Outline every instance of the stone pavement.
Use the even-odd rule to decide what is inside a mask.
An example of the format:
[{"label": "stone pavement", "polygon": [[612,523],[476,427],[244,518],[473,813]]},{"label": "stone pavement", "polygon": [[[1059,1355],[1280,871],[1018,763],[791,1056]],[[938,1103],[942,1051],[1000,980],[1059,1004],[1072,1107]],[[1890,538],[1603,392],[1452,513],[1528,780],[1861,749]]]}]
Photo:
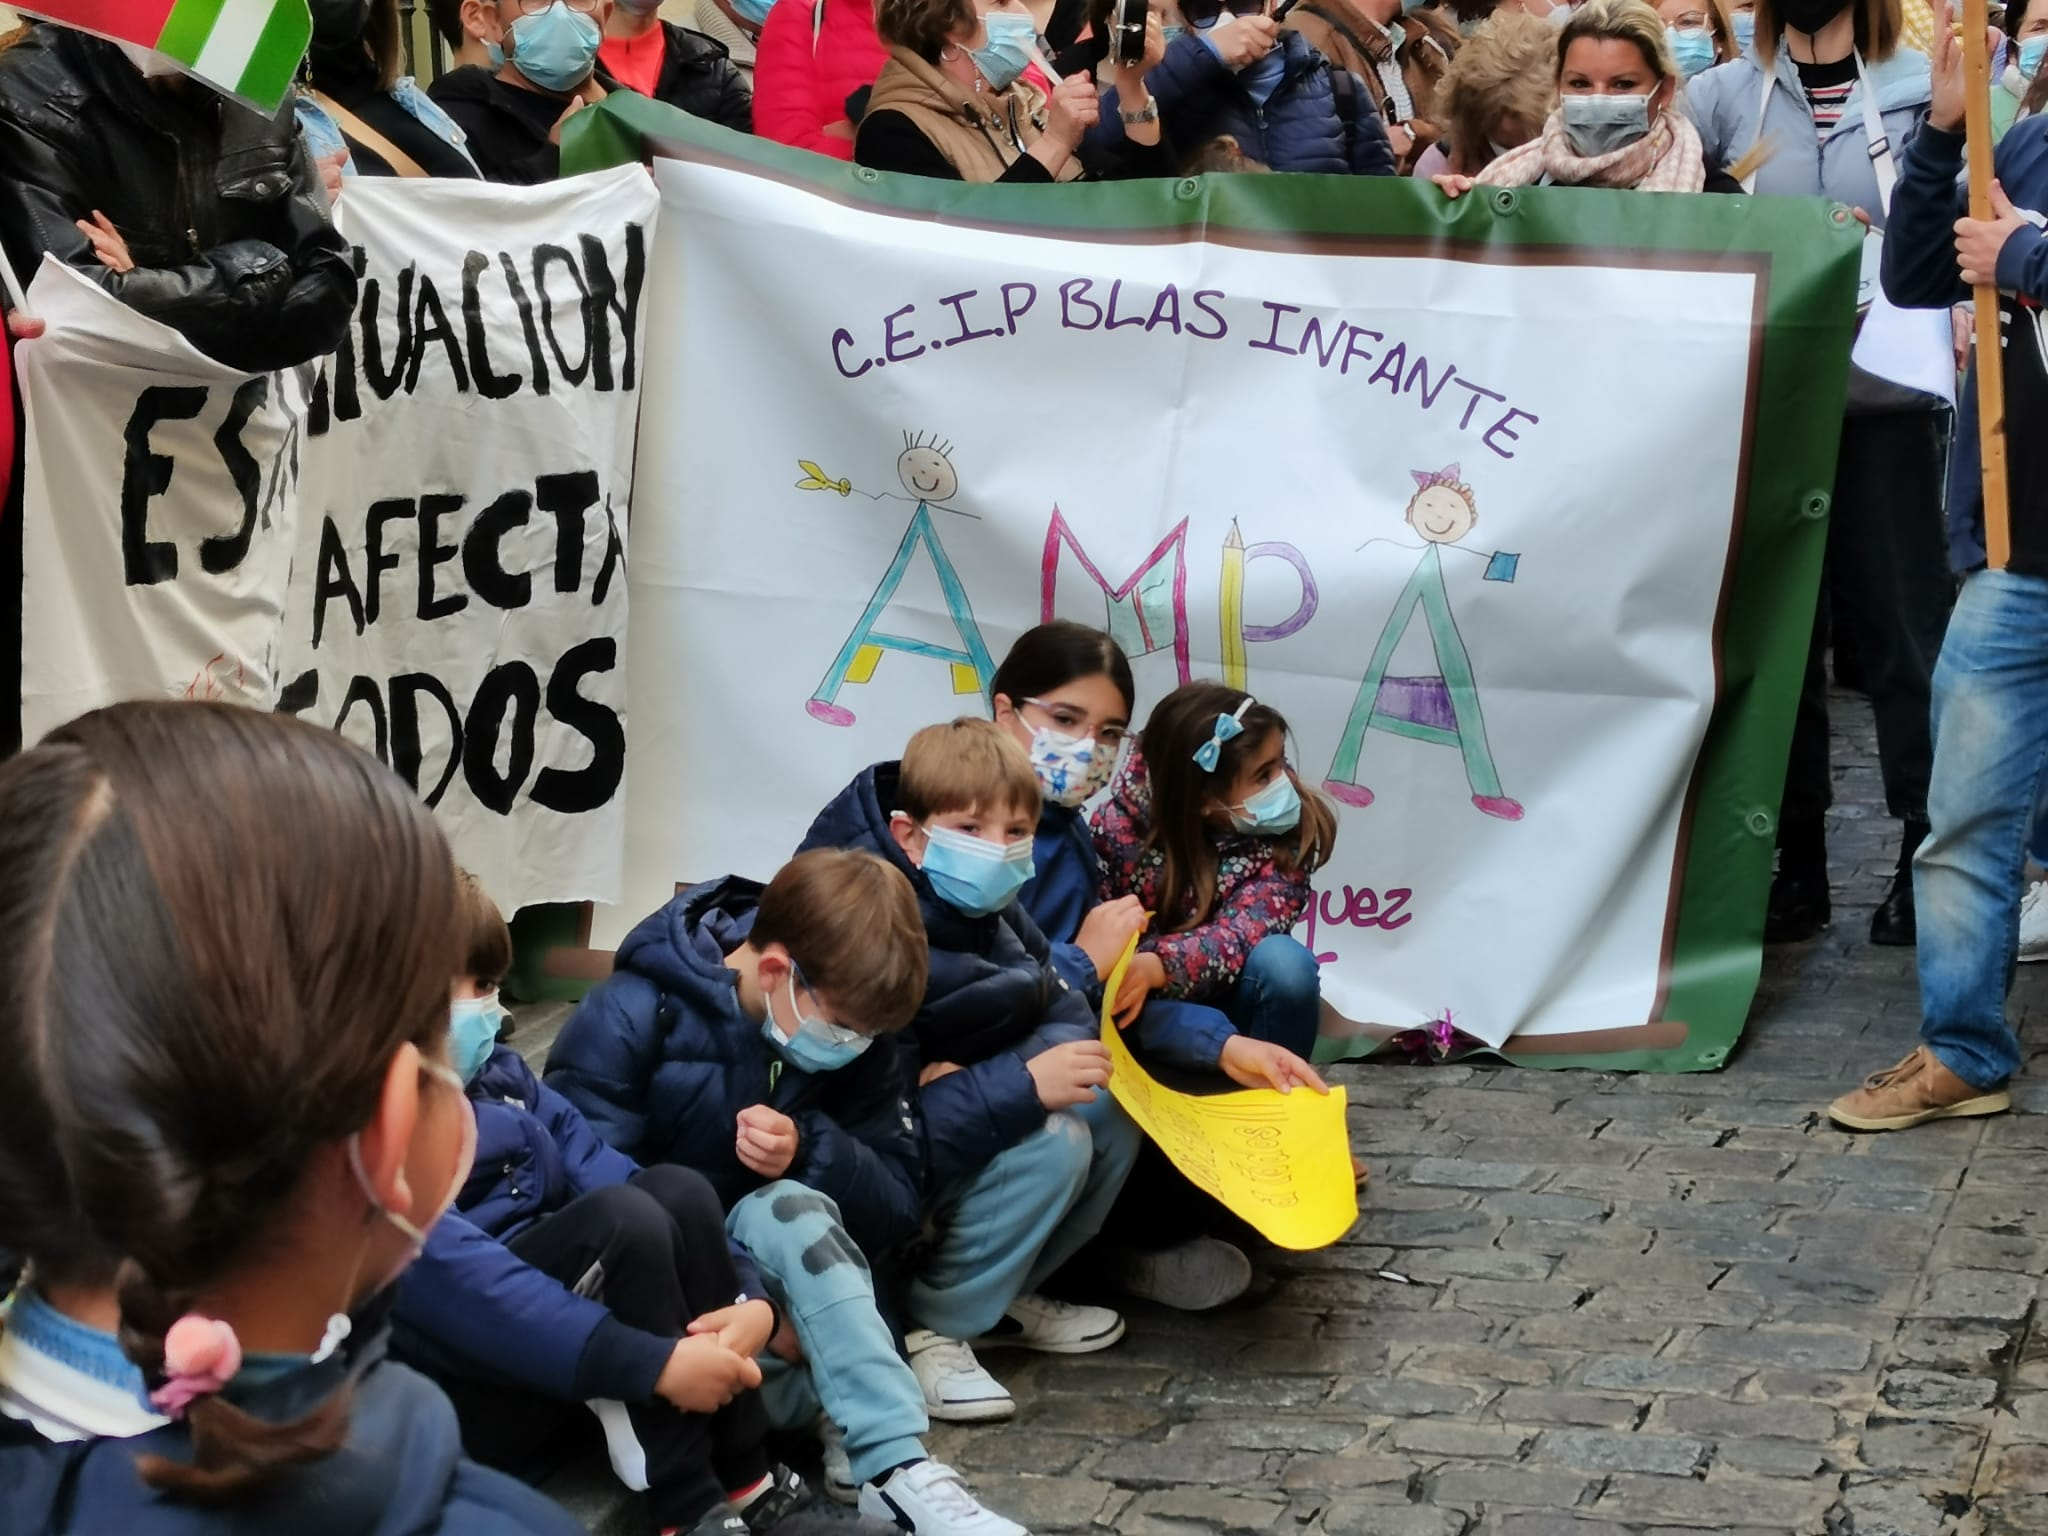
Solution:
[{"label": "stone pavement", "polygon": [[[1021,1402],[1008,1426],[938,1430],[934,1449],[1036,1534],[1258,1532],[1279,1536],[1660,1536],[1705,1530],[1748,1536],[2040,1536],[2048,1531],[2048,1342],[2032,1326],[2048,1236],[2048,1081],[2018,1083],[2019,1115],[1872,1138],[1834,1132],[1819,1112],[1835,1093],[1910,1050],[1918,1023],[1911,953],[1871,949],[1863,931],[1893,863],[1862,701],[1837,698],[1846,731],[1833,829],[1837,925],[1818,943],[1772,955],[1744,1046],[1720,1075],[1628,1077],[1467,1066],[1346,1066],[1356,1143],[1375,1174],[1359,1229],[1330,1251],[1268,1258],[1258,1303],[1198,1320],[1134,1306],[1123,1343],[1095,1357],[1051,1358],[990,1351],[988,1362]],[[2023,975],[2014,1003],[2021,1014],[2048,1009],[2040,976]]]}]

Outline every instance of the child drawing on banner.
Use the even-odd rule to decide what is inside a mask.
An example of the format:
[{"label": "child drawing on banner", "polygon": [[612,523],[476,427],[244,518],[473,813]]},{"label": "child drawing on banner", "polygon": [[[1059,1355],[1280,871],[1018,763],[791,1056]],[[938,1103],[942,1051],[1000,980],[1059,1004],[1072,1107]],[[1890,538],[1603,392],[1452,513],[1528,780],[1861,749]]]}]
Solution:
[{"label": "child drawing on banner", "polygon": [[[1486,736],[1480,698],[1470,658],[1452,612],[1442,570],[1441,552],[1448,548],[1486,560],[1486,581],[1513,582],[1520,556],[1503,552],[1483,553],[1460,545],[1479,520],[1473,490],[1461,480],[1456,462],[1439,471],[1410,471],[1418,487],[1405,512],[1406,521],[1423,538],[1422,557],[1394,604],[1373,653],[1324,786],[1339,801],[1358,808],[1372,805],[1375,794],[1359,781],[1359,766],[1367,732],[1373,729],[1461,750],[1474,806],[1487,815],[1510,821],[1520,821],[1525,811],[1502,787]],[[1420,675],[1394,676],[1389,669],[1420,608],[1435,668]]]},{"label": "child drawing on banner", "polygon": [[[957,571],[940,541],[931,515],[934,508],[967,518],[977,516],[946,505],[960,492],[958,474],[950,459],[950,445],[905,432],[905,448],[897,463],[900,482],[917,507],[888,567],[859,618],[805,708],[820,722],[841,727],[852,726],[857,716],[836,700],[843,686],[870,682],[886,650],[949,663],[954,694],[987,694],[995,668]],[[949,619],[960,643],[957,647],[883,631],[877,627],[898,592],[918,548],[923,547],[937,577]],[[831,479],[813,461],[798,460],[805,476],[795,487],[800,490],[835,491],[844,498],[856,493],[850,479]],[[860,493],[872,500],[897,499],[894,493]]]}]

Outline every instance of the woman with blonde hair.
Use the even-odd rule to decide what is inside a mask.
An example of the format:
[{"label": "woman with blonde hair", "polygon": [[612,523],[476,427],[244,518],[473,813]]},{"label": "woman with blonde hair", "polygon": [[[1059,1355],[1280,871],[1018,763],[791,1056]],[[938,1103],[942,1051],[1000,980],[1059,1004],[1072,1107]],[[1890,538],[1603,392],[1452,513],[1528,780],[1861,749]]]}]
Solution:
[{"label": "woman with blonde hair", "polygon": [[1689,120],[1672,109],[1681,82],[1662,18],[1645,0],[1587,0],[1558,33],[1558,106],[1535,139],[1492,160],[1477,176],[1445,175],[1433,179],[1452,198],[1476,185],[1512,187],[1566,185],[1642,191],[1699,192],[1707,180],[1700,135]]},{"label": "woman with blonde hair", "polygon": [[1413,175],[1430,178],[1447,172],[1474,177],[1497,156],[1537,138],[1554,105],[1558,29],[1519,10],[1502,9],[1463,43],[1438,87],[1436,106],[1444,138],[1419,160]]}]

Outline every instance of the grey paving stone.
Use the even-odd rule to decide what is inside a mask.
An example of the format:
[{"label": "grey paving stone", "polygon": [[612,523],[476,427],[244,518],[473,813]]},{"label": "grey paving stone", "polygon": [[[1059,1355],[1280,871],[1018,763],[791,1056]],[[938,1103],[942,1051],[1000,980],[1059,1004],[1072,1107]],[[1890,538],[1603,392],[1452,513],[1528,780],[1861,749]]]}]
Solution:
[{"label": "grey paving stone", "polygon": [[1891,1360],[1896,1363],[1946,1369],[1989,1371],[1993,1354],[2010,1347],[2015,1335],[2011,1329],[1969,1320],[1940,1319],[1916,1321],[1903,1326],[1891,1347]]},{"label": "grey paving stone", "polygon": [[1817,1529],[1822,1512],[1834,1501],[1835,1489],[1823,1480],[1756,1479],[1712,1474],[1704,1481],[1623,1473],[1610,1479],[1593,1507],[1596,1513],[1619,1520],[1716,1527],[1762,1522],[1765,1528],[1789,1532]]},{"label": "grey paving stone", "polygon": [[1625,1391],[1700,1393],[1725,1397],[1731,1394],[1750,1373],[1738,1367],[1623,1356],[1609,1356],[1589,1364],[1581,1379],[1587,1387]]},{"label": "grey paving stone", "polygon": [[1533,1164],[1429,1157],[1418,1160],[1407,1174],[1408,1181],[1421,1187],[1435,1185],[1461,1189],[1500,1190],[1529,1188],[1541,1180],[1550,1170]]},{"label": "grey paving stone", "polygon": [[1174,1489],[1143,1493],[1117,1514],[1116,1529],[1127,1536],[1180,1536],[1193,1532],[1263,1532],[1271,1530],[1286,1515],[1287,1503],[1201,1489]]},{"label": "grey paving stone", "polygon": [[1974,1466],[1983,1445],[1983,1434],[1972,1428],[1937,1422],[1874,1422],[1861,1435],[1857,1449],[1863,1464],[1875,1473],[1923,1475],[1949,1481],[1964,1479]]},{"label": "grey paving stone", "polygon": [[1775,1439],[1738,1440],[1722,1438],[1713,1445],[1712,1452],[1715,1463],[1739,1473],[1771,1478],[1810,1478],[1818,1476],[1831,1465],[1830,1455],[1825,1450],[1791,1440]]},{"label": "grey paving stone", "polygon": [[1849,1333],[1828,1333],[1763,1325],[1754,1329],[1704,1328],[1672,1353],[1679,1358],[1804,1369],[1858,1371],[1870,1362],[1873,1352],[1872,1340]]},{"label": "grey paving stone", "polygon": [[1333,1505],[1323,1518],[1322,1529],[1326,1536],[1466,1536],[1472,1529],[1471,1519],[1465,1512],[1446,1508],[1374,1505],[1345,1501]]},{"label": "grey paving stone", "polygon": [[1332,1398],[1332,1403],[1358,1407],[1372,1414],[1393,1417],[1401,1417],[1473,1413],[1487,1395],[1470,1386],[1414,1380],[1369,1379],[1340,1386]]},{"label": "grey paving stone", "polygon": [[1972,1412],[1988,1405],[1997,1395],[1997,1383],[1992,1379],[1913,1369],[1899,1369],[1886,1374],[1881,1390],[1884,1402],[1901,1413],[1914,1416],[1941,1417]]},{"label": "grey paving stone", "polygon": [[1645,1415],[1649,1404],[1628,1398],[1514,1387],[1502,1393],[1491,1405],[1491,1412],[1508,1423],[1542,1426],[1554,1425],[1587,1426],[1614,1429],[1635,1426]]},{"label": "grey paving stone", "polygon": [[1713,1437],[1780,1437],[1817,1444],[1831,1439],[1837,1432],[1837,1415],[1831,1407],[1801,1400],[1731,1402],[1699,1397],[1671,1397],[1657,1401],[1646,1426]]},{"label": "grey paving stone", "polygon": [[1546,1430],[1531,1451],[1531,1461],[1609,1473],[1620,1472],[1657,1474],[1678,1477],[1691,1477],[1709,1455],[1711,1447],[1703,1440],[1587,1429]]},{"label": "grey paving stone", "polygon": [[2032,1276],[1997,1270],[1952,1269],[1936,1274],[1926,1297],[1915,1306],[1913,1315],[1930,1318],[1981,1319],[2016,1321],[2025,1318],[2035,1299],[2037,1284]]},{"label": "grey paving stone", "polygon": [[1941,1503],[1930,1499],[1917,1485],[1887,1482],[1872,1482],[1848,1487],[1841,1496],[1840,1507],[1847,1517],[1844,1536],[1940,1536],[1947,1513]]},{"label": "grey paving stone", "polygon": [[1441,1420],[1422,1420],[1395,1426],[1388,1440],[1395,1449],[1418,1457],[1492,1458],[1518,1459],[1529,1444],[1533,1432],[1525,1428],[1484,1425],[1464,1425]]}]

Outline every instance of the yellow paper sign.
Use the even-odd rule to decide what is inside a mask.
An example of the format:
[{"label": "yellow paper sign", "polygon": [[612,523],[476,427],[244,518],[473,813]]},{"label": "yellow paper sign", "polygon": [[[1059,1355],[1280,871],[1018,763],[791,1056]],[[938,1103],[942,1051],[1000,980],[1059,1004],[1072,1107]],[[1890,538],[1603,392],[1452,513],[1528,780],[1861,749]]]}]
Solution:
[{"label": "yellow paper sign", "polygon": [[1117,1101],[1187,1178],[1280,1247],[1297,1250],[1324,1248],[1340,1239],[1358,1220],[1357,1195],[1350,1162],[1344,1087],[1334,1085],[1326,1096],[1299,1086],[1286,1095],[1270,1089],[1242,1090],[1209,1096],[1187,1095],[1157,1083],[1124,1044],[1111,1012],[1136,947],[1135,937],[1105,986],[1101,1036],[1113,1062],[1110,1087]]}]

